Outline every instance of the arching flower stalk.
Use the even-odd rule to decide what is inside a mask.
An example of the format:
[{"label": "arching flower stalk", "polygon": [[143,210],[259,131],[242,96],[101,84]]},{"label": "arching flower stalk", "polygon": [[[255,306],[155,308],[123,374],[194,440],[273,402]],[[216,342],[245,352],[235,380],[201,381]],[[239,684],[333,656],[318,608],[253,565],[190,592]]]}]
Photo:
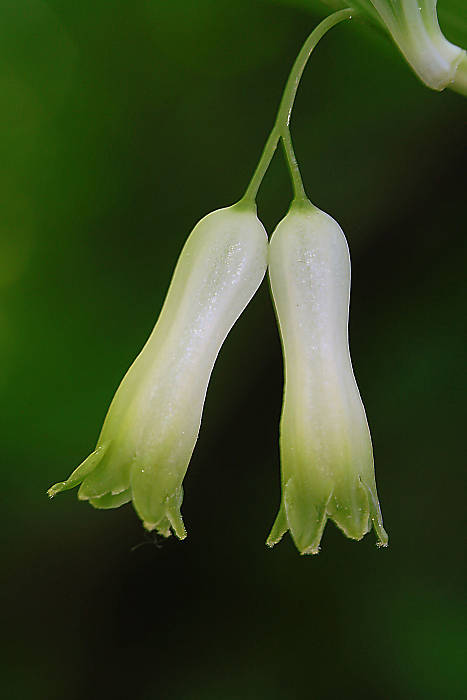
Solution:
[{"label": "arching flower stalk", "polygon": [[218,353],[229,331],[258,288],[265,274],[267,261],[267,238],[264,228],[257,218],[255,204],[241,202],[236,205],[210,213],[197,224],[183,248],[162,310],[151,336],[124,378],[111,404],[95,450],[66,480],[49,489],[50,497],[81,484],[78,498],[89,501],[95,508],[114,508],[131,501],[147,529],[169,536],[171,527],[179,538],[184,538],[186,534],[180,511],[183,480],[197,439],[208,382]]}]

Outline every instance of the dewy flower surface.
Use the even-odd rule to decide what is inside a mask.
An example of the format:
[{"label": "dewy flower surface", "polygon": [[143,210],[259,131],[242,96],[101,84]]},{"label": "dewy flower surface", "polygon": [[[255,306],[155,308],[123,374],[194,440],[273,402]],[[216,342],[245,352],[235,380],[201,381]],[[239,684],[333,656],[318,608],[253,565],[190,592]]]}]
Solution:
[{"label": "dewy flower surface", "polygon": [[229,331],[258,288],[265,274],[267,262],[267,235],[256,215],[255,205],[240,203],[208,214],[197,224],[183,248],[162,310],[151,336],[124,378],[111,404],[95,450],[72,474],[67,481],[56,484],[49,491],[50,496],[80,484],[79,497],[97,508],[113,508],[132,501],[146,528],[168,536],[171,527],[180,539],[186,535],[180,512],[182,497],[182,483],[197,439],[208,382],[219,350]]},{"label": "dewy flower surface", "polygon": [[270,241],[269,270],[271,288],[282,337],[285,368],[285,384],[280,441],[282,481],[282,499],[279,513],[268,539],[268,545],[273,546],[288,529],[300,553],[317,553],[327,519],[331,518],[349,538],[361,539],[373,525],[380,545],[386,545],[388,539],[383,527],[376,488],[371,440],[364,409],[352,370],[348,340],[348,319],[350,284],[350,260],[346,239],[339,225],[329,216],[312,205],[308,200],[294,200],[288,214],[278,225]]}]

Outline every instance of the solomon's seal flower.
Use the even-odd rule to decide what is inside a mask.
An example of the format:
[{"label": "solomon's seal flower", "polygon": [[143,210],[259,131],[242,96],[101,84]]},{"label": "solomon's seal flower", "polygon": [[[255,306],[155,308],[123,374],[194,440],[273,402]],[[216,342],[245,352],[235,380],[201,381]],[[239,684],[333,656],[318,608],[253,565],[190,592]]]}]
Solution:
[{"label": "solomon's seal flower", "polygon": [[125,376],[111,404],[95,450],[71,475],[67,481],[58,483],[48,491],[51,496],[80,484],[79,499],[90,501],[95,508],[115,508],[131,500],[146,528],[168,536],[171,527],[180,539],[186,535],[180,511],[183,481],[197,438],[208,383],[215,360],[226,336],[258,288],[264,276],[267,262],[267,238],[264,228],[257,218],[254,203],[241,203],[210,213],[195,226],[180,255],[168,293],[157,323],[145,346]]},{"label": "solomon's seal flower", "polygon": [[285,368],[285,384],[280,441],[282,481],[282,499],[279,512],[268,539],[271,547],[289,530],[300,553],[317,553],[327,519],[331,518],[348,537],[360,540],[373,525],[380,545],[386,545],[388,539],[383,526],[375,482],[371,440],[364,409],[352,370],[348,341],[348,318],[350,283],[350,259],[346,240],[339,224],[304,198],[293,202],[288,214],[278,225],[270,241],[269,270],[271,287],[282,339]]}]

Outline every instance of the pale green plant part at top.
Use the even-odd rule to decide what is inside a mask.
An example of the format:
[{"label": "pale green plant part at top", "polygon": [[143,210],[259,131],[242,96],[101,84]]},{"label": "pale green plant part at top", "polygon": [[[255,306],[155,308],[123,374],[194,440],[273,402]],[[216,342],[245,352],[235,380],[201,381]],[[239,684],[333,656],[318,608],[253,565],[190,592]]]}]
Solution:
[{"label": "pale green plant part at top", "polygon": [[448,40],[444,35],[439,24],[437,12],[437,0],[349,0],[322,0],[335,8],[350,6],[377,23],[387,31],[413,70],[424,84],[434,90],[442,90],[448,87],[467,96],[467,58],[466,51]]},{"label": "pale green plant part at top", "polygon": [[449,86],[465,95],[467,91],[467,66],[466,51],[452,43],[444,36],[439,25],[437,13],[437,0],[370,0],[378,15],[409,64],[423,82],[432,89],[442,90]]},{"label": "pale green plant part at top", "polygon": [[193,230],[180,255],[165,302],[155,327],[145,346],[125,376],[111,404],[95,450],[71,475],[67,481],[58,483],[49,490],[50,497],[80,484],[79,499],[89,501],[95,508],[114,508],[131,501],[147,529],[169,536],[171,527],[179,538],[185,538],[186,534],[180,511],[183,480],[197,439],[207,387],[213,366],[221,346],[231,328],[258,288],[265,274],[267,262],[267,235],[256,215],[256,207],[250,203],[239,204],[213,212],[202,219]]}]

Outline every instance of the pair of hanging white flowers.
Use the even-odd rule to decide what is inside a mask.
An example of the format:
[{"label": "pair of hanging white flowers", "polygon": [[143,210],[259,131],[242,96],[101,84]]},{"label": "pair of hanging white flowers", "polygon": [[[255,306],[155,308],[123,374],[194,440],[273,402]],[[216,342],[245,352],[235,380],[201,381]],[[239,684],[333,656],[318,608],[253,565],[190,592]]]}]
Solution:
[{"label": "pair of hanging white flowers", "polygon": [[[285,389],[280,431],[282,494],[280,509],[267,541],[271,547],[289,530],[300,553],[317,553],[327,518],[331,518],[348,537],[360,540],[373,526],[379,546],[388,544],[382,521],[375,481],[371,440],[365,413],[352,370],[348,340],[348,320],[350,285],[350,259],[346,239],[338,223],[310,203],[304,191],[289,132],[290,115],[301,74],[316,43],[331,27],[352,16],[352,10],[342,10],[326,18],[310,35],[292,69],[274,125],[257,168],[244,197],[237,204],[208,214],[195,227],[182,250],[161,314],[147,342],[123,380],[111,404],[94,452],[65,480],[48,489],[50,497],[81,484],[78,497],[101,509],[114,508],[131,501],[146,528],[167,536],[173,531],[182,540],[186,533],[180,510],[183,496],[182,485],[198,435],[208,382],[217,356],[228,333],[259,287],[267,269],[282,340],[285,368]],[[294,186],[295,197],[285,218],[279,223],[270,240],[256,214],[256,194],[280,139],[283,143]]]},{"label": "pair of hanging white flowers", "polygon": [[331,517],[348,536],[359,540],[373,524],[381,545],[387,542],[380,515],[373,470],[372,447],[364,411],[352,371],[347,336],[350,277],[350,261],[346,240],[338,224],[304,198],[294,200],[287,215],[275,230],[270,243],[250,199],[207,215],[197,224],[183,248],[161,313],[149,340],[123,380],[110,407],[95,451],[75,470],[68,480],[51,487],[50,496],[80,484],[79,497],[97,508],[113,508],[132,501],[146,528],[168,537],[171,528],[181,540],[186,534],[181,515],[182,484],[198,435],[205,396],[214,362],[225,338],[263,280],[268,264],[271,287],[283,341],[286,377],[281,428],[283,502],[267,543],[273,546],[289,528],[300,552],[317,552],[327,517]]}]

